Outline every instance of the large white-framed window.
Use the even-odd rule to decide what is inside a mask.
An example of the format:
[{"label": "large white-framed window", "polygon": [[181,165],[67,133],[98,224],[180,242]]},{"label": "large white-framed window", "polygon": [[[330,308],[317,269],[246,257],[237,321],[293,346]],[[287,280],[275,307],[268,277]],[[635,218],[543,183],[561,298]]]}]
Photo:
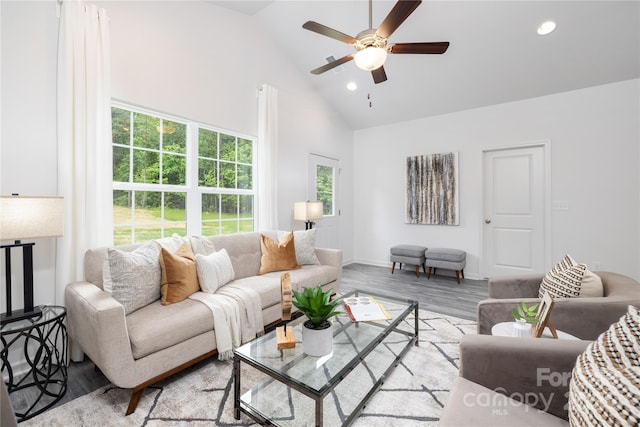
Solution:
[{"label": "large white-framed window", "polygon": [[112,106],[114,241],[116,245],[146,241],[172,235],[209,235],[253,231],[255,222],[256,138],[114,101]]}]

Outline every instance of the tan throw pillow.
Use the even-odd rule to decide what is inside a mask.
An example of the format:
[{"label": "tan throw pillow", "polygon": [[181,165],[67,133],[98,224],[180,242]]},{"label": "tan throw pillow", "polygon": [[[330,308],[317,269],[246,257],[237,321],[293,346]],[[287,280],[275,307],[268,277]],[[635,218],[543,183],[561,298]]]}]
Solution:
[{"label": "tan throw pillow", "polygon": [[602,426],[640,426],[640,315],[636,307],[629,306],[627,313],[602,334],[578,357],[571,378],[569,396],[569,421],[571,426],[589,427]]},{"label": "tan throw pillow", "polygon": [[296,257],[293,232],[290,232],[279,244],[265,235],[261,234],[261,250],[262,252],[260,268],[258,273],[259,275],[274,271],[291,270],[301,268],[296,259]]},{"label": "tan throw pillow", "polygon": [[162,271],[161,286],[161,304],[166,305],[182,301],[192,294],[200,290],[197,274],[195,257],[188,244],[185,241],[174,254],[164,248],[161,249],[160,258],[160,263]]}]

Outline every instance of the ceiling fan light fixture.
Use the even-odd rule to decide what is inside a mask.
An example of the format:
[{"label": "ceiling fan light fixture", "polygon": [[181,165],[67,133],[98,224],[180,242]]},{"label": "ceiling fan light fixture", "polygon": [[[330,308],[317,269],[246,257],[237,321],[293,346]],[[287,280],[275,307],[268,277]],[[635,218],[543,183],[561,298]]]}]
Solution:
[{"label": "ceiling fan light fixture", "polygon": [[363,70],[367,71],[371,71],[381,67],[384,63],[387,57],[387,50],[384,48],[371,46],[363,49],[359,51],[355,54],[354,60],[357,67]]}]

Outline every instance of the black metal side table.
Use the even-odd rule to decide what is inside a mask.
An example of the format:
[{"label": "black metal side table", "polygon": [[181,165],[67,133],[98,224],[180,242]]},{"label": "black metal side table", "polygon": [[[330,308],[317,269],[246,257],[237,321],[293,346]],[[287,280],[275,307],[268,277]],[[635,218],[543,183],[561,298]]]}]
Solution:
[{"label": "black metal side table", "polygon": [[67,333],[65,324],[66,308],[59,306],[41,306],[43,314],[39,317],[24,319],[2,325],[0,329],[2,348],[0,352],[1,370],[3,377],[8,379],[7,387],[18,422],[26,420],[43,412],[51,407],[63,397],[67,389]]}]

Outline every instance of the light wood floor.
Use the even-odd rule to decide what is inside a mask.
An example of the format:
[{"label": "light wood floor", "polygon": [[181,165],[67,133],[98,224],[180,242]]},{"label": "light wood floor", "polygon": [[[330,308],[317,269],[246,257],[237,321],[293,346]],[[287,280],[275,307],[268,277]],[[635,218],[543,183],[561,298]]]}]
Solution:
[{"label": "light wood floor", "polygon": [[[476,304],[481,300],[487,298],[487,280],[480,280],[460,279],[462,284],[458,285],[453,272],[443,271],[427,280],[426,274],[421,273],[418,279],[413,269],[397,270],[391,275],[391,268],[386,268],[360,264],[352,264],[344,267],[340,290],[347,291],[357,289],[409,298],[417,300],[421,309],[427,310],[462,318],[476,320]],[[71,363],[69,368],[68,389],[65,395],[57,405],[63,404],[85,394],[89,393],[109,383],[99,370],[95,369],[93,363],[86,358],[82,363]]]}]

